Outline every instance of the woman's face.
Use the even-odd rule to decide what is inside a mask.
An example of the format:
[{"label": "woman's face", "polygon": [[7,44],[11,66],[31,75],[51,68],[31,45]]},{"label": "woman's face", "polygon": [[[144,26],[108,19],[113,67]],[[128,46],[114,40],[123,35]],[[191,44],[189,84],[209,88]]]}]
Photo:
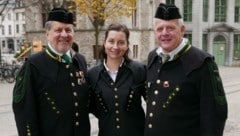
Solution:
[{"label": "woman's face", "polygon": [[110,30],[104,44],[105,50],[106,55],[107,53],[107,59],[122,59],[124,55],[128,49],[128,45],[126,37],[126,34],[124,32],[120,31]]}]

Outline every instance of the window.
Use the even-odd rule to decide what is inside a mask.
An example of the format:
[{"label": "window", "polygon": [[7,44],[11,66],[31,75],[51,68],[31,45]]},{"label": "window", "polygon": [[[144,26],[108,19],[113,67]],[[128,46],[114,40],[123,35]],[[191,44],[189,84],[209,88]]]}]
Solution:
[{"label": "window", "polygon": [[15,6],[18,7],[22,7],[23,5],[23,1],[21,0],[16,0],[16,2]]},{"label": "window", "polygon": [[5,35],[5,28],[3,24],[2,29],[2,35]]},{"label": "window", "polygon": [[208,34],[203,34],[202,39],[202,50],[207,52],[208,42]]},{"label": "window", "polygon": [[20,20],[19,19],[19,13],[16,13],[16,21]]},{"label": "window", "polygon": [[166,0],[166,4],[175,4],[175,0]]},{"label": "window", "polygon": [[226,20],[226,9],[227,5],[226,0],[215,0],[215,22],[225,22]]},{"label": "window", "polygon": [[12,33],[12,29],[11,25],[8,25],[8,34],[11,35]]},{"label": "window", "polygon": [[235,22],[240,22],[240,0],[236,0],[235,3]]},{"label": "window", "polygon": [[[132,27],[136,27],[137,25],[137,9],[138,8],[132,10]],[[136,6],[136,3],[133,4]]]},{"label": "window", "polygon": [[12,14],[8,13],[8,20],[11,20],[11,15]]},{"label": "window", "polygon": [[24,24],[22,24],[22,32],[26,32],[26,25]]},{"label": "window", "polygon": [[191,22],[192,20],[192,0],[184,0],[183,11],[183,20],[187,22]]},{"label": "window", "polygon": [[5,41],[2,41],[2,47],[5,48],[6,46]]},{"label": "window", "polygon": [[25,14],[26,13],[22,12],[22,19],[24,22],[25,18]]},{"label": "window", "polygon": [[206,22],[208,21],[208,17],[209,5],[208,4],[209,0],[203,0],[203,21]]},{"label": "window", "polygon": [[19,33],[19,25],[17,23],[16,28],[16,33]]},{"label": "window", "polygon": [[236,59],[238,59],[239,61],[240,57],[240,34],[236,34],[235,36],[234,34],[234,54],[233,58]]},{"label": "window", "polygon": [[133,58],[137,58],[138,56],[138,45],[133,45]]},{"label": "window", "polygon": [[185,34],[184,37],[188,39],[191,45],[192,41],[192,34]]}]

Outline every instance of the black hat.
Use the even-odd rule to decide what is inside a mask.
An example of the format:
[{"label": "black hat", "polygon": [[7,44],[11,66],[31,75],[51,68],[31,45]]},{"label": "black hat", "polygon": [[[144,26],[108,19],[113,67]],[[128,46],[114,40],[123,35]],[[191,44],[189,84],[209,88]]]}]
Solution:
[{"label": "black hat", "polygon": [[67,11],[66,9],[62,8],[56,8],[52,9],[49,13],[47,21],[56,21],[69,24],[73,24],[73,15],[72,13]]},{"label": "black hat", "polygon": [[168,5],[161,3],[160,3],[159,7],[157,9],[155,16],[155,18],[157,18],[165,20],[177,19],[181,18],[181,16],[179,12],[179,9],[174,5]]}]

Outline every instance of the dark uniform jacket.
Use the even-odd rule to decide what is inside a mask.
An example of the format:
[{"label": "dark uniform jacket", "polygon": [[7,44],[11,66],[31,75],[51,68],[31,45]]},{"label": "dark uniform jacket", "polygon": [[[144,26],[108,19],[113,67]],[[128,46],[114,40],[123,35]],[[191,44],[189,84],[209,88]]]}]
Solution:
[{"label": "dark uniform jacket", "polygon": [[221,80],[218,69],[213,59],[213,57],[208,54],[201,51],[195,47],[188,45],[187,44],[181,52],[176,55],[173,61],[169,61],[163,64],[158,60],[158,56],[155,49],[149,55],[148,61],[147,76],[147,107],[145,131],[145,136],[222,136],[226,118],[227,118],[227,104]]},{"label": "dark uniform jacket", "polygon": [[88,114],[89,86],[85,83],[85,79],[84,75],[86,74],[87,70],[85,59],[81,54],[74,54],[71,65],[55,60],[53,56],[48,54],[45,51],[40,53],[33,55],[26,61],[17,77],[17,80],[14,88],[13,103],[13,109],[19,136],[25,136],[29,135],[34,136],[90,136],[90,126]]},{"label": "dark uniform jacket", "polygon": [[141,104],[141,97],[144,96],[145,90],[145,85],[146,73],[145,71],[146,69],[144,65],[133,61],[128,62],[130,63],[124,62],[123,65],[119,68],[115,83],[107,72],[103,64],[97,66],[93,68],[88,72],[89,78],[93,92],[92,93],[92,100],[93,98],[92,104],[93,114],[98,118],[99,122],[99,136],[143,136],[144,132],[144,120],[145,116],[144,111]]}]

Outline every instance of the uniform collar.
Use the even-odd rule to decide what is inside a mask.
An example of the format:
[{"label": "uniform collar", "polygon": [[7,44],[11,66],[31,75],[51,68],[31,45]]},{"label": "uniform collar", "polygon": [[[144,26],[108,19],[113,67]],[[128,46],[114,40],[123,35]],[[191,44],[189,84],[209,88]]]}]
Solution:
[{"label": "uniform collar", "polygon": [[[48,43],[48,45],[46,49],[47,54],[54,59],[60,61],[61,63],[61,60],[62,62],[61,57],[63,54],[58,52],[54,49],[50,43]],[[71,53],[69,49],[65,54],[68,55],[71,59]]]},{"label": "uniform collar", "polygon": [[[106,59],[104,59],[103,64],[107,72],[111,72],[112,74],[112,72],[117,73],[119,71],[111,71],[106,64]],[[124,62],[124,58],[123,58],[121,63],[119,67],[121,67],[122,66]]]},{"label": "uniform collar", "polygon": [[[183,38],[182,41],[179,46],[172,51],[166,54],[170,55],[170,57],[169,61],[172,61],[175,57],[185,46],[188,42],[188,39],[187,38]],[[159,54],[163,54],[161,53],[165,54],[167,53],[163,52],[163,49],[159,46],[156,51],[156,52],[160,57],[161,55]]]}]

